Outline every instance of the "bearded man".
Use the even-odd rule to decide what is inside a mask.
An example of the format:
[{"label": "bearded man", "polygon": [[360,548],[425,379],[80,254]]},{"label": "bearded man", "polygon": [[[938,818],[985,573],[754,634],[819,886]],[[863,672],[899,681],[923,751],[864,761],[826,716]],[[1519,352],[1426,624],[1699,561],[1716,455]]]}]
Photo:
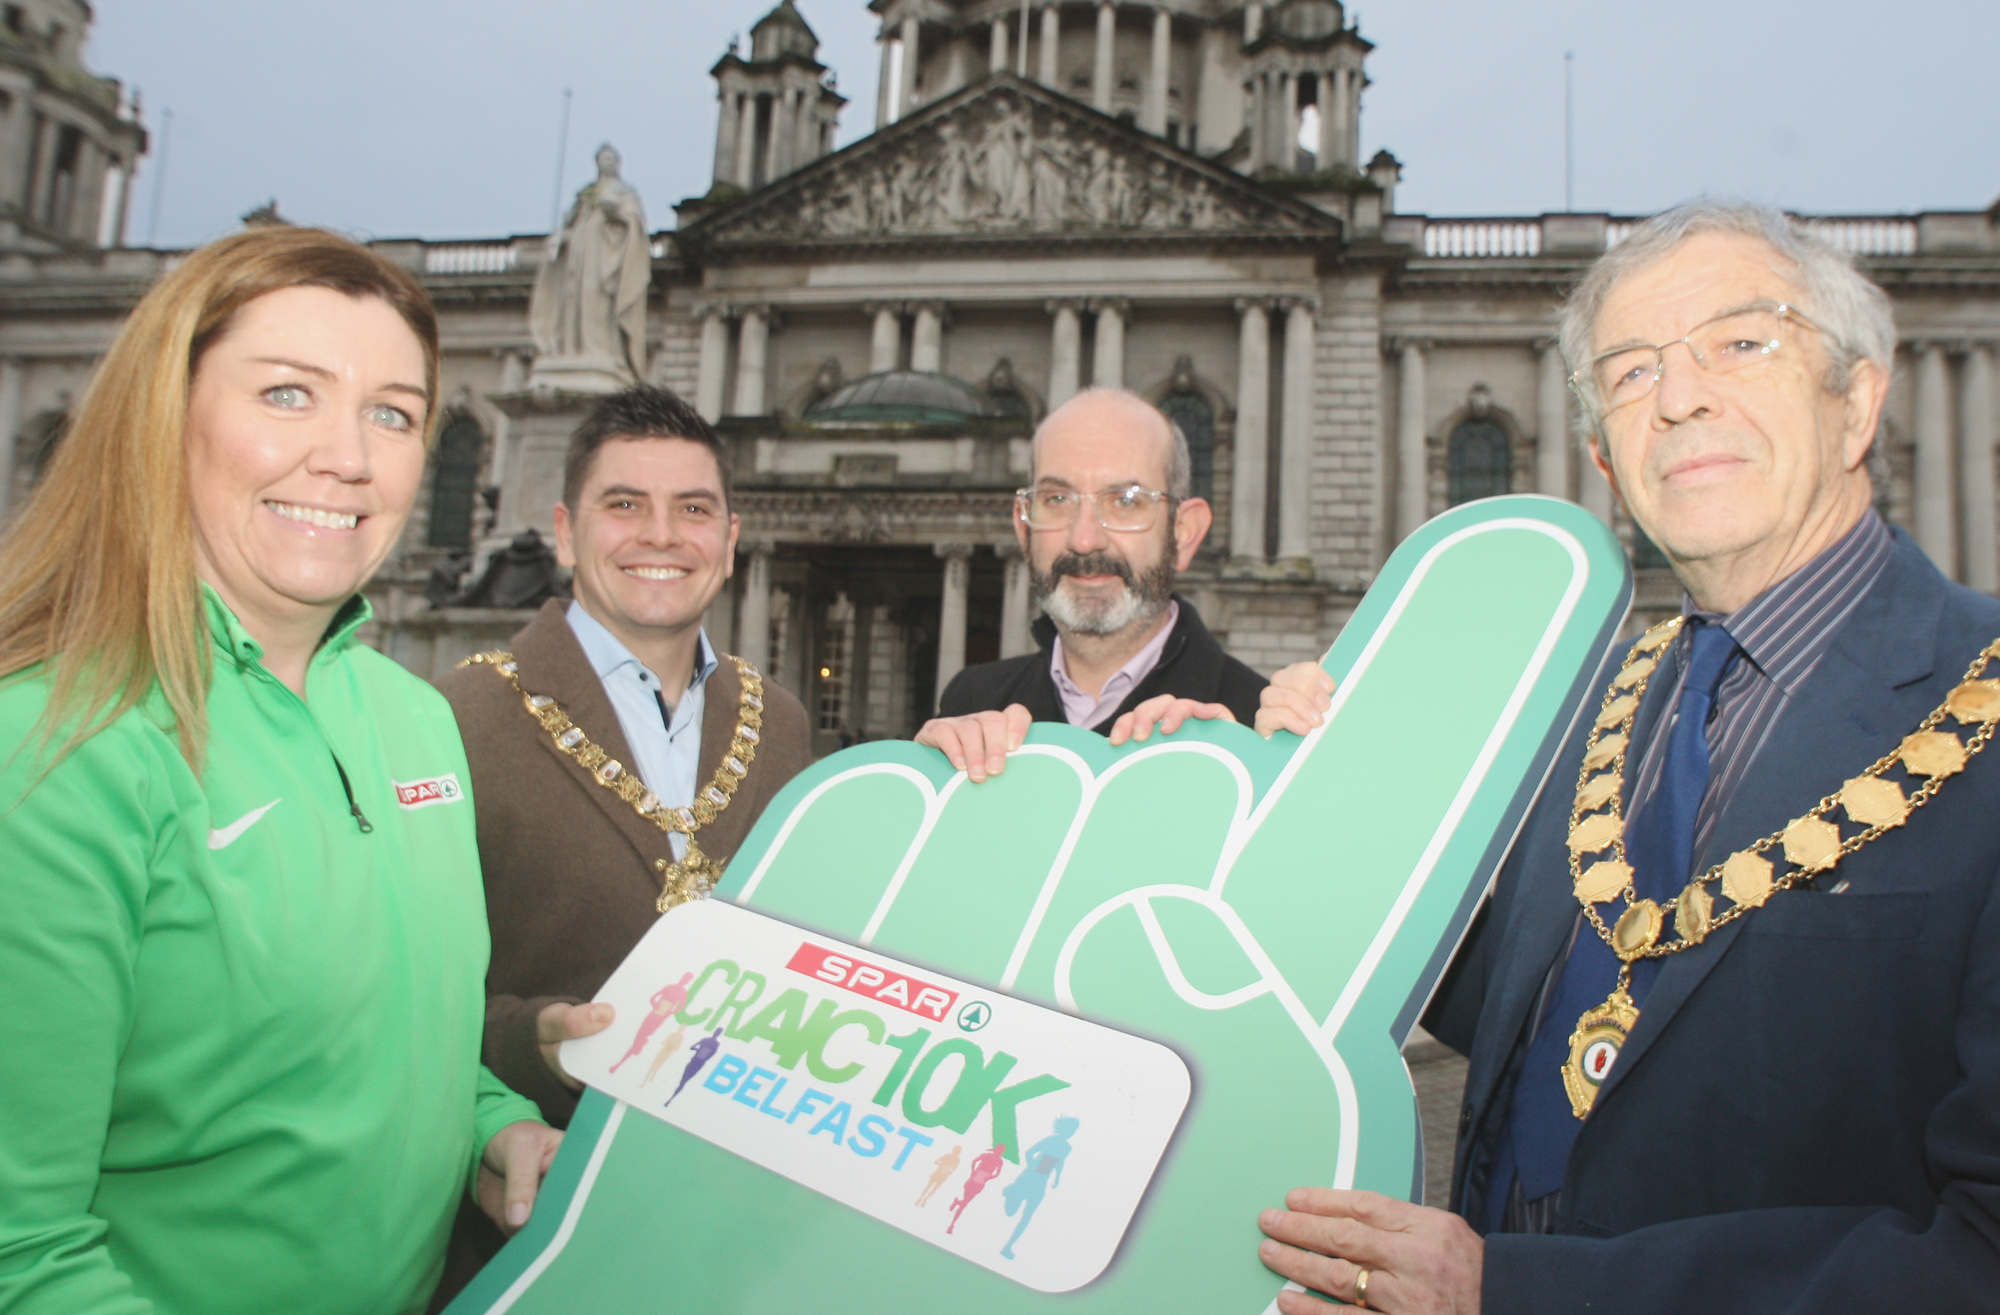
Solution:
[{"label": "bearded man", "polygon": [[1108,735],[1114,744],[1148,737],[1155,725],[1170,734],[1187,718],[1225,718],[1250,724],[1267,680],[1223,651],[1189,603],[1173,593],[1178,573],[1190,564],[1213,520],[1208,503],[1190,495],[1191,463],[1185,438],[1160,410],[1124,389],[1094,388],[1080,393],[1047,415],[1033,438],[1031,485],[1016,492],[1015,532],[1030,565],[1033,596],[1045,615],[1035,622],[1038,652],[966,668],[940,698],[940,716],[925,725],[915,739],[938,748],[976,783],[1002,771],[1005,753],[1019,747],[1031,721],[1063,721]]}]

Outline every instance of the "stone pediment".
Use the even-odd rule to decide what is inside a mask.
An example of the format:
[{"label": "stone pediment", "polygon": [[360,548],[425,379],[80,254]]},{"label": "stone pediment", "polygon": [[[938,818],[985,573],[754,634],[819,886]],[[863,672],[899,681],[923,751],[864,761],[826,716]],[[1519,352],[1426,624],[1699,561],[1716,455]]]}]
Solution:
[{"label": "stone pediment", "polygon": [[685,249],[802,243],[829,244],[951,240],[995,241],[1168,236],[1338,239],[1340,220],[1302,202],[1269,193],[1242,176],[1012,74],[998,74],[914,113],[895,124],[683,228],[677,238]]}]

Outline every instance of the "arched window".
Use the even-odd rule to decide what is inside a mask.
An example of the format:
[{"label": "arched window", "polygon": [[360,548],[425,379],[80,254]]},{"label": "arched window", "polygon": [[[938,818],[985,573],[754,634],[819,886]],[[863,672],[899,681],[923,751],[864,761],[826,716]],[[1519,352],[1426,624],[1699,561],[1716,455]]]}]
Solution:
[{"label": "arched window", "polygon": [[1187,441],[1190,455],[1191,496],[1206,499],[1213,498],[1213,481],[1215,425],[1213,407],[1199,391],[1183,390],[1170,393],[1160,402],[1160,409],[1178,425]]},{"label": "arched window", "polygon": [[1448,501],[1453,506],[1480,498],[1504,494],[1510,491],[1512,454],[1506,428],[1493,417],[1475,415],[1461,422],[1449,436],[1446,453]]},{"label": "arched window", "polygon": [[464,413],[448,414],[438,439],[427,542],[432,547],[462,549],[472,545],[473,521],[485,437],[476,420]]}]

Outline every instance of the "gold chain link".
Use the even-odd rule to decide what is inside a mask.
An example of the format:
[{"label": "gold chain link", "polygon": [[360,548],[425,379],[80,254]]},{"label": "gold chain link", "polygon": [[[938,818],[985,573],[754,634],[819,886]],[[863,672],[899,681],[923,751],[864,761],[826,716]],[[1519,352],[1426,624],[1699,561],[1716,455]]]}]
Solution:
[{"label": "gold chain link", "polygon": [[669,807],[631,771],[610,756],[570,719],[551,696],[530,694],[519,681],[517,662],[508,650],[490,650],[463,659],[458,666],[489,665],[521,695],[524,708],[550,734],[558,750],[576,759],[600,786],[610,790],[661,831],[686,836],[688,851],[681,861],[659,860],[655,865],[665,880],[659,903],[661,913],[684,900],[705,896],[722,874],[722,865],[702,854],[694,835],[726,809],[753,762],[762,733],[763,679],[755,667],[740,657],[730,656],[740,678],[738,720],[731,743],[709,784],[686,806]]},{"label": "gold chain link", "polygon": [[[1649,630],[1635,641],[1620,672],[1605,692],[1585,752],[1569,822],[1572,838],[1586,818],[1610,817],[1609,833],[1604,843],[1580,849],[1571,841],[1570,868],[1575,891],[1594,930],[1626,965],[1639,958],[1660,958],[1689,948],[1778,893],[1832,869],[1843,858],[1901,824],[1936,795],[1946,777],[1963,770],[2000,728],[2000,681],[1982,679],[1987,666],[2000,658],[2000,638],[1975,656],[1958,686],[1897,747],[1780,831],[1760,839],[1690,880],[1679,897],[1660,909],[1662,923],[1669,912],[1676,913],[1675,940],[1662,943],[1656,935],[1629,953],[1620,950],[1613,930],[1605,924],[1593,901],[1584,898],[1583,856],[1610,847],[1627,873],[1621,893],[1629,910],[1639,905],[1634,875],[1626,861],[1621,797],[1628,784],[1623,781],[1637,711],[1651,677],[1684,622],[1678,616]],[[1837,826],[1825,819],[1837,806],[1848,812],[1850,822],[1864,827],[1858,834],[1842,839],[1830,855],[1813,862],[1800,862],[1783,853],[1779,859],[1794,867],[1751,898],[1734,900],[1727,910],[1705,921],[1690,935],[1681,918],[1712,882],[1725,879],[1729,864],[1745,857],[1770,868],[1763,855],[1809,823],[1823,823],[1838,835]],[[1900,760],[1911,777],[1925,777],[1913,796],[1904,799],[1897,783],[1886,783],[1902,803],[1899,816],[1870,824],[1856,818],[1842,796],[1859,781],[1876,780]],[[1937,731],[1947,717],[1979,728],[1968,742],[1940,731],[1963,754],[1954,761],[1946,750],[1946,764],[1922,772],[1910,764],[1918,738]],[[1586,806],[1587,790],[1600,768],[1619,777],[1620,785],[1609,794],[1602,813]],[[1623,738],[1613,755],[1594,766],[1590,760],[1601,741],[1613,735]],[[1633,699],[1621,718],[1606,726],[1605,717],[1618,698]],[[1628,679],[1650,653],[1654,664]]]}]

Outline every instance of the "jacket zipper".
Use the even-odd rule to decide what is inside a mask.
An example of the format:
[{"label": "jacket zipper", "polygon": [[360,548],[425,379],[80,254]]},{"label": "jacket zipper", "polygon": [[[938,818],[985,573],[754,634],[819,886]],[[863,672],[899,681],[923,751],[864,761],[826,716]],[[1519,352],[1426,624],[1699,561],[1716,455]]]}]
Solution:
[{"label": "jacket zipper", "polygon": [[361,810],[355,798],[348,775],[345,771],[336,754],[332,756],[350,807],[350,811],[356,822],[359,831],[364,834],[372,833],[374,829],[372,824]]}]

